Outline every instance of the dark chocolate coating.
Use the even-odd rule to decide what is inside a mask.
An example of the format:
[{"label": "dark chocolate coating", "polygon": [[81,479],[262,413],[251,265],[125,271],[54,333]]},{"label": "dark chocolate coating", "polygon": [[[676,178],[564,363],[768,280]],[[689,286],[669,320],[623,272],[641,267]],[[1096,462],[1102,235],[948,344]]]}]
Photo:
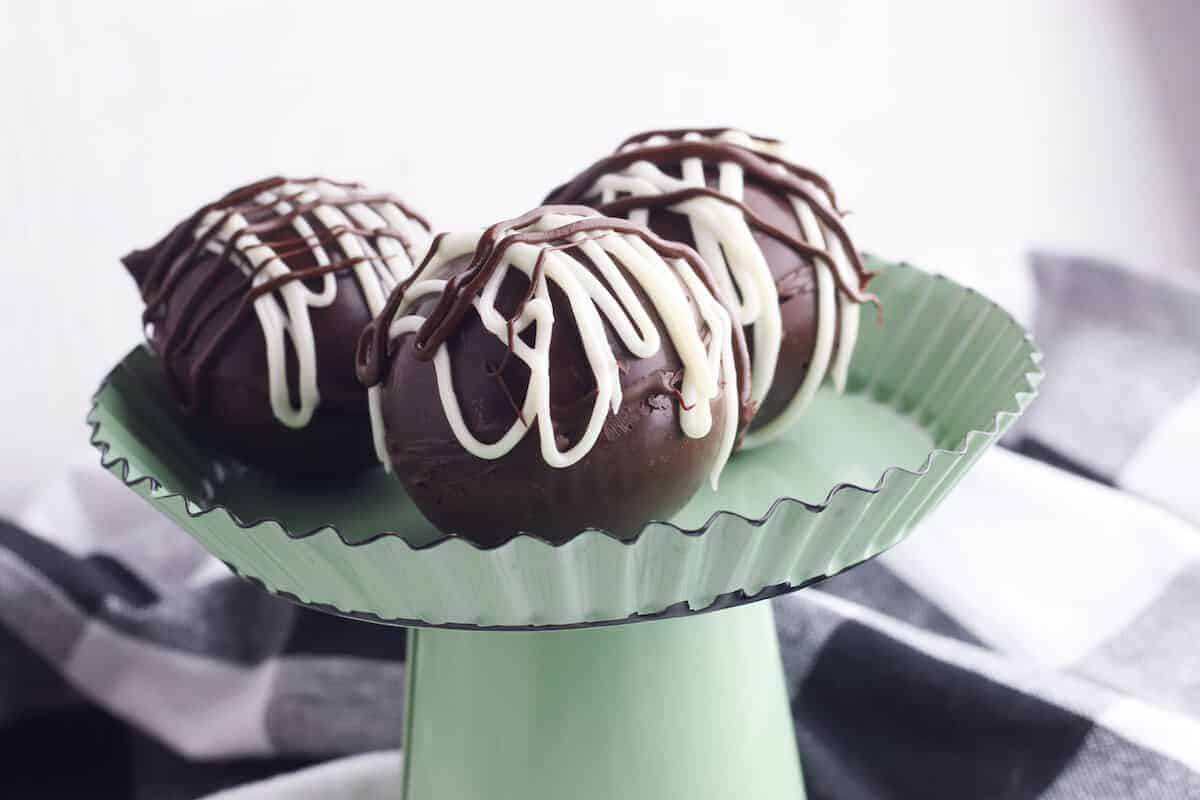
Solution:
[{"label": "dark chocolate coating", "polygon": [[[817,302],[814,266],[810,261],[776,239],[759,231],[752,232],[775,279],[780,298],[782,321],[782,337],[777,367],[772,385],[757,410],[749,428],[754,430],[778,416],[798,391],[804,379],[815,346],[817,322]],[[800,224],[787,198],[748,177],[745,182],[743,202],[758,215],[776,227],[794,236],[801,236]],[[695,242],[687,217],[664,209],[650,211],[648,222],[650,229],[664,238],[694,246]],[[706,183],[715,188],[718,179],[715,172],[706,171]],[[747,345],[753,353],[753,338],[748,327],[746,331]]]},{"label": "dark chocolate coating", "polygon": [[[383,415],[386,444],[392,468],[421,510],[438,529],[463,536],[484,547],[500,544],[521,531],[558,543],[589,527],[605,529],[625,538],[637,533],[647,521],[671,516],[707,481],[719,452],[722,432],[728,423],[720,397],[712,402],[714,425],[707,437],[691,438],[682,433],[673,385],[683,365],[665,332],[659,353],[646,359],[631,355],[609,328],[609,339],[621,366],[623,397],[619,413],[608,416],[598,441],[582,459],[566,469],[550,467],[543,458],[536,428],[531,429],[513,450],[497,460],[483,460],[465,451],[452,432],[440,402],[433,363],[417,355],[412,334],[395,340],[383,377]],[[506,345],[484,329],[473,309],[445,341],[450,353],[454,384],[468,429],[482,441],[496,441],[515,420],[528,383],[528,368],[511,358],[497,376],[494,372],[505,361]],[[566,300],[551,286],[555,323],[550,347],[551,413],[560,451],[576,442],[586,427],[594,399],[595,381]],[[514,270],[506,277],[497,306],[509,316],[524,295],[528,282]],[[662,322],[636,283],[630,282],[662,332]],[[429,299],[413,310],[426,316],[437,301]]]},{"label": "dark chocolate coating", "polygon": [[[376,464],[365,393],[354,372],[357,339],[372,316],[350,260],[332,271],[337,283],[336,299],[329,306],[309,308],[315,346],[319,403],[309,423],[300,429],[287,426],[275,416],[270,402],[265,336],[253,308],[250,278],[221,254],[195,248],[193,231],[207,210],[231,206],[228,198],[238,194],[240,209],[250,224],[266,223],[257,233],[261,240],[275,244],[293,273],[319,266],[311,247],[295,246],[296,229],[267,207],[244,205],[245,199],[283,179],[267,179],[200,210],[152,247],[130,253],[122,260],[148,301],[145,318],[149,343],[159,356],[166,382],[186,426],[224,452],[262,470],[288,477],[321,478],[348,476]],[[289,392],[294,403],[299,396],[298,364],[289,338],[285,338]],[[304,216],[321,237],[333,235],[310,214]],[[321,241],[334,259],[343,254],[331,240]],[[321,287],[319,275],[307,280],[316,291]]]},{"label": "dark chocolate coating", "polygon": [[[546,201],[582,203],[609,215],[624,216],[634,209],[647,209],[649,227],[662,238],[695,246],[688,217],[668,210],[670,205],[700,193],[741,208],[776,283],[781,307],[782,338],[774,378],[749,427],[752,431],[775,419],[790,403],[805,379],[815,346],[818,311],[817,307],[815,259],[832,266],[828,253],[808,243],[788,195],[803,197],[820,221],[840,239],[857,275],[858,285],[844,285],[839,282],[838,291],[860,302],[877,300],[864,289],[870,277],[841,223],[832,188],[821,175],[779,158],[725,141],[683,141],[683,130],[648,131],[629,138],[624,144],[641,142],[661,133],[672,141],[629,151],[622,150],[597,162],[569,182],[552,191]],[[600,196],[590,193],[595,180],[606,173],[621,171],[637,160],[647,160],[677,178],[681,175],[681,163],[686,157],[703,159],[707,187],[694,187],[664,195],[623,196],[608,204],[600,203]],[[744,192],[740,202],[719,194],[717,164],[724,161],[738,162],[744,172]],[[696,131],[711,137],[727,129],[715,128]],[[746,331],[747,346],[753,347],[753,337]],[[761,142],[776,142],[764,137],[753,137]]]}]

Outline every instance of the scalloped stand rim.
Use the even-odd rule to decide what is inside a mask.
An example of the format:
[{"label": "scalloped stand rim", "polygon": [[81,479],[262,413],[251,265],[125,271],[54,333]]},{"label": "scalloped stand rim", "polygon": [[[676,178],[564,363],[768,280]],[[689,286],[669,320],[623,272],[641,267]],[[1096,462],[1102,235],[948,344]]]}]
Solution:
[{"label": "scalloped stand rim", "polygon": [[557,547],[524,535],[490,550],[433,531],[417,544],[378,531],[427,524],[387,476],[374,475],[325,495],[226,467],[198,444],[171,416],[156,362],[141,348],[128,355],[98,393],[91,417],[104,464],[240,573],[299,601],[366,619],[476,628],[547,628],[646,620],[677,608],[684,614],[759,598],[766,587],[802,587],[888,549],[930,510],[1030,401],[1038,378],[1037,352],[1017,324],[987,299],[945,280],[899,266],[884,268],[875,288],[890,308],[906,310],[880,328],[865,318],[846,397],[823,388],[806,418],[778,442],[740,456],[726,469],[719,494],[702,492],[672,523],[651,523],[636,539],[620,541],[603,532],[588,531]]}]

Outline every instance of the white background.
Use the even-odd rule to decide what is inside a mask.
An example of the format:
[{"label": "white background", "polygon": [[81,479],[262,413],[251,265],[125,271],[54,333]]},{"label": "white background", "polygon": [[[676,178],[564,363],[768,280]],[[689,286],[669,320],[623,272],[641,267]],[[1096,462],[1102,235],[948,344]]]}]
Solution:
[{"label": "white background", "polygon": [[1196,282],[1200,250],[1200,164],[1190,143],[1198,134],[1195,85],[1185,78],[1199,19],[1191,0],[1010,0],[1004,3],[742,2],[374,3],[36,3],[0,0],[0,513],[15,506],[27,486],[86,449],[83,416],[99,378],[139,339],[139,301],[116,258],[152,240],[197,206],[242,183],[277,172],[352,178],[401,194],[441,227],[476,227],[528,209],[549,189],[638,129],[663,126],[728,124],[789,139],[802,160],[826,173],[854,212],[853,228],[864,249],[915,262],[983,287],[1023,315],[1028,309],[1023,258],[1033,246],[1098,254],[1179,282]]}]

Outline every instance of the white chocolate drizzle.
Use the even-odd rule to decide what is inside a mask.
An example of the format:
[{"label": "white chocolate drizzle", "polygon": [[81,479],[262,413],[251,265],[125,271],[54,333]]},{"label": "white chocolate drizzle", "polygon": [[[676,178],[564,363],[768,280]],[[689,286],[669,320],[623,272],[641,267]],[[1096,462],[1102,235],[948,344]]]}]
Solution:
[{"label": "white chocolate drizzle", "polygon": [[[751,400],[759,405],[770,390],[776,373],[783,334],[778,287],[743,209],[713,196],[696,195],[666,207],[688,218],[696,249],[710,266],[742,325],[750,327],[753,346]],[[803,242],[824,251],[830,260],[811,259],[816,281],[817,327],[814,348],[803,382],[777,417],[746,435],[743,446],[753,447],[774,439],[797,420],[827,377],[839,392],[844,389],[858,332],[861,299],[838,291],[838,286],[858,286],[860,281],[842,239],[814,212],[813,203],[823,202],[826,192],[818,184],[801,179],[804,187],[811,190],[808,198],[789,193],[788,198],[798,221]],[[624,168],[599,175],[581,197],[587,204],[601,207],[624,198],[664,195],[706,185],[705,159],[687,156],[679,161],[681,177],[672,176],[650,161],[635,161]],[[630,141],[617,152],[622,153],[680,142],[717,142],[786,160],[786,149],[781,142],[754,137],[740,130],[663,132]],[[745,169],[736,161],[717,162],[717,192],[739,203],[744,199]],[[631,220],[646,225],[650,211],[636,208],[627,213]],[[789,172],[785,164],[770,162],[769,167],[782,175]],[[834,215],[839,213],[830,200],[825,210]]]},{"label": "white chocolate drizzle", "polygon": [[[287,253],[258,237],[244,214],[218,205],[202,215],[192,234],[209,252],[224,256],[250,278],[251,291],[273,280],[279,284],[254,300],[253,307],[265,339],[270,403],[276,419],[290,428],[303,428],[309,423],[320,402],[316,348],[310,310],[329,306],[337,299],[337,272],[330,271],[320,275],[321,289],[314,292],[303,279],[287,279],[294,274]],[[317,267],[329,267],[343,261],[354,274],[372,317],[381,312],[391,291],[411,274],[430,242],[425,226],[388,197],[369,195],[348,186],[320,179],[281,183],[257,194],[252,202],[290,220],[289,225],[315,259]],[[295,403],[290,396],[286,352],[289,339],[296,358],[298,395]],[[331,252],[333,242],[341,253]],[[317,231],[310,218],[324,230]]]},{"label": "white chocolate drizzle", "polygon": [[[599,439],[606,417],[619,411],[622,401],[621,374],[607,329],[637,358],[653,357],[662,347],[660,331],[634,290],[636,284],[654,308],[682,363],[679,416],[683,434],[698,439],[714,432],[713,401],[721,402],[724,410],[719,455],[709,477],[714,487],[732,450],[737,432],[740,408],[731,316],[686,259],[663,256],[639,234],[604,227],[572,232],[566,227],[577,221],[603,218],[587,209],[571,208],[571,213],[553,208],[488,231],[496,237],[493,251],[504,250],[497,267],[470,302],[485,330],[511,348],[511,355],[529,367],[529,381],[519,412],[509,429],[494,442],[482,442],[467,428],[452,379],[451,358],[445,342],[439,343],[432,357],[442,409],[457,440],[466,451],[482,459],[499,459],[511,451],[535,426],[542,456],[549,467],[566,468],[582,459]],[[588,425],[577,441],[562,451],[557,444],[550,407],[550,345],[556,322],[550,294],[551,284],[563,293],[597,387]],[[477,253],[484,231],[439,236],[413,280],[405,287],[386,334],[388,342],[420,330],[428,318],[410,311],[420,300],[444,293],[450,276],[444,267],[459,257]],[[533,284],[530,296],[511,321],[495,307],[499,291],[511,269],[517,271]],[[389,465],[381,403],[382,384],[376,383],[367,390],[377,453],[384,466]],[[505,238],[524,233],[562,231],[563,235],[539,245]],[[528,343],[519,335],[532,328],[534,342]],[[592,265],[567,253],[575,249]]]}]

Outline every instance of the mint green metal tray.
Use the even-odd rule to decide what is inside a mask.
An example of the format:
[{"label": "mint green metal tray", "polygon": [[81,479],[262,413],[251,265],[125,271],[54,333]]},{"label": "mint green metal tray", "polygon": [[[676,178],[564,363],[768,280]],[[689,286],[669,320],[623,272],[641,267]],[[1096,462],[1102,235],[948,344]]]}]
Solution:
[{"label": "mint green metal tray", "polygon": [[138,348],[116,367],[99,391],[89,421],[105,467],[166,514],[239,574],[288,599],[345,616],[411,627],[404,798],[657,798],[804,797],[769,606],[758,601],[824,579],[878,554],[905,537],[1030,403],[1041,375],[1037,351],[1019,324],[988,300],[943,278],[873,259],[885,321],[865,315],[845,395],[824,388],[802,420],[781,441],[734,457],[715,492],[705,489],[673,519],[653,522],[628,541],[592,529],[557,547],[527,535],[488,550],[431,528],[392,479],[380,471],[341,484],[285,483],[219,458],[174,420],[152,355]]}]

